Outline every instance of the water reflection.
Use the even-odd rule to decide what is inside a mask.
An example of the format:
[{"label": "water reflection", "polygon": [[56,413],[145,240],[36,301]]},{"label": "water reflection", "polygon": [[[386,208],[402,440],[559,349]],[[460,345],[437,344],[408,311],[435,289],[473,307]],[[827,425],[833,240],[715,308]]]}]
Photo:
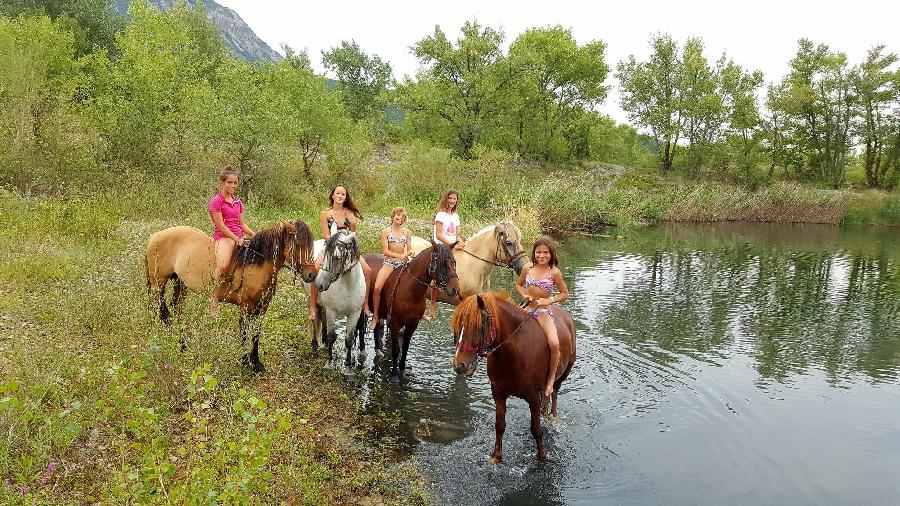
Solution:
[{"label": "water reflection", "polygon": [[[448,328],[451,309],[442,306],[437,323],[420,326],[411,344],[408,375],[398,384],[381,375],[365,372],[359,375],[365,410],[375,418],[384,411],[399,411],[403,423],[376,431],[377,436],[417,456],[435,503],[488,504],[652,503],[827,504],[900,502],[900,486],[893,477],[900,459],[900,428],[894,422],[900,415],[900,235],[897,231],[830,227],[723,224],[661,227],[598,239],[573,239],[561,243],[562,265],[573,297],[566,303],[577,323],[578,359],[560,394],[560,419],[555,425],[543,424],[549,463],[536,462],[525,402],[510,399],[502,465],[487,463],[494,440],[494,407],[483,365],[469,381],[458,377],[448,365],[453,350]],[[498,268],[492,281],[494,287],[513,287],[511,272]]]},{"label": "water reflection", "polygon": [[[885,254],[883,243],[898,245],[896,241],[880,241],[860,251],[851,250],[836,227],[790,227],[777,229],[764,227],[760,236],[737,235],[732,228],[707,226],[686,228],[682,226],[655,232],[670,251],[648,251],[616,293],[609,292],[605,309],[592,320],[601,333],[627,344],[634,353],[664,365],[689,357],[715,364],[737,352],[754,356],[761,386],[769,381],[790,382],[792,377],[816,368],[825,372],[828,381],[834,385],[854,380],[857,373],[865,374],[870,381],[895,381],[900,373],[900,340],[894,335],[900,326],[900,283],[896,261]],[[859,232],[850,234],[850,239],[859,240]],[[605,261],[617,264],[618,256]],[[600,271],[608,269],[601,262]]]}]

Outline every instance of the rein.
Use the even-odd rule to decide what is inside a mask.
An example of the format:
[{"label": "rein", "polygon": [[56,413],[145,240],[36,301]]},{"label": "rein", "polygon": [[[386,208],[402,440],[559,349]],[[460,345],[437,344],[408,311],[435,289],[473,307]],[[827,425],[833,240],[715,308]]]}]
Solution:
[{"label": "rein", "polygon": [[511,269],[515,269],[514,264],[516,260],[517,260],[526,254],[523,250],[511,256],[506,252],[501,239],[501,232],[496,232],[496,246],[495,257],[499,259],[501,251],[507,259],[505,263],[494,260],[488,260],[477,255],[469,251],[464,247],[461,251],[485,263],[500,267],[505,267]]},{"label": "rein", "polygon": [[[463,340],[457,344],[456,348],[461,351],[473,353],[472,358],[465,362],[465,367],[468,371],[480,358],[487,358],[512,339],[526,322],[532,319],[535,312],[539,307],[528,311],[528,315],[524,318],[512,332],[508,334],[504,340],[493,346],[497,331],[496,326],[493,325],[494,317],[487,308],[482,310],[483,317],[482,322],[482,334],[480,346],[476,347],[468,344]],[[489,338],[487,328],[490,325],[490,331]],[[524,301],[521,308],[525,309]]]}]

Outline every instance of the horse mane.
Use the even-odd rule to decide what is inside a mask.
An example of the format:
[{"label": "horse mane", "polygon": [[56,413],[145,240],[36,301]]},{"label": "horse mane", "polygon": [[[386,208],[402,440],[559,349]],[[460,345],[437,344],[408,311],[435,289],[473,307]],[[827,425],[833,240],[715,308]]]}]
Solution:
[{"label": "horse mane", "polygon": [[[305,222],[299,220],[291,222],[282,222],[256,233],[250,240],[246,248],[235,248],[235,259],[236,265],[259,265],[268,260],[275,260],[283,249],[286,241],[285,234],[296,233],[302,248],[311,249],[312,239],[311,233]],[[292,225],[296,231],[288,230]]]},{"label": "horse mane", "polygon": [[463,336],[468,339],[472,336],[481,336],[483,321],[482,312],[478,306],[477,297],[481,297],[488,311],[497,318],[498,312],[498,305],[503,302],[512,303],[508,293],[503,291],[499,292],[492,292],[469,296],[459,303],[452,316],[451,327],[452,333],[456,336]]}]

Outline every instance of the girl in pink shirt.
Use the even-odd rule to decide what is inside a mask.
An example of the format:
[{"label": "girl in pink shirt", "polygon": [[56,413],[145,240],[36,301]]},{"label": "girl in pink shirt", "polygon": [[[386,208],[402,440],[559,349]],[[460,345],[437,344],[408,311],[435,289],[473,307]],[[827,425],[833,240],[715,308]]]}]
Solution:
[{"label": "girl in pink shirt", "polygon": [[[235,193],[240,178],[231,166],[227,166],[220,175],[220,192],[210,200],[208,210],[215,229],[213,235],[215,256],[214,277],[216,284],[220,281],[222,274],[228,266],[232,258],[235,246],[244,246],[255,233],[245,224],[243,218],[244,206]],[[210,313],[215,319],[217,316],[217,299],[212,292]]]}]

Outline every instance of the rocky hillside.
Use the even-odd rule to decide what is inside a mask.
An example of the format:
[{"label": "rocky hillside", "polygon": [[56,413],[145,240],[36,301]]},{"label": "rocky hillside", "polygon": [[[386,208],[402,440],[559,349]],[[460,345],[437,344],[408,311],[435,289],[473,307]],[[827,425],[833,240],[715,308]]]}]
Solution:
[{"label": "rocky hillside", "polygon": [[[219,4],[212,0],[202,0],[206,6],[210,20],[220,28],[225,43],[235,56],[249,61],[266,60],[279,60],[281,56],[257,36],[253,31],[235,11]],[[151,4],[160,9],[169,9],[175,0],[150,0]],[[116,0],[115,5],[119,12],[127,15],[128,0]],[[196,0],[188,0],[190,4]]]}]

